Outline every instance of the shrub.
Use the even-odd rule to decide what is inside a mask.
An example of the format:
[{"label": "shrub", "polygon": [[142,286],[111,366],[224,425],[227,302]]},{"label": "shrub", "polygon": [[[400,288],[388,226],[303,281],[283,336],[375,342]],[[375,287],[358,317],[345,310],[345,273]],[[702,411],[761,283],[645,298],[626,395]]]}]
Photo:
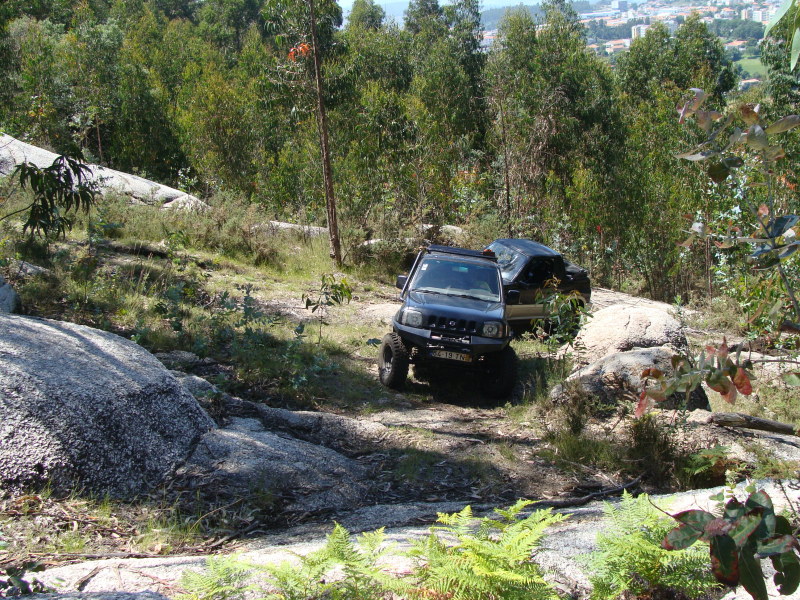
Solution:
[{"label": "shrub", "polygon": [[591,600],[614,600],[627,593],[638,597],[663,591],[665,597],[678,598],[680,593],[690,598],[697,598],[719,587],[707,568],[707,548],[695,547],[680,551],[670,551],[663,548],[661,543],[665,536],[674,526],[674,521],[653,506],[645,494],[635,498],[625,491],[619,509],[606,502],[604,511],[610,523],[609,527],[597,535],[597,550],[588,556],[587,563],[592,573],[590,580],[593,586]]}]

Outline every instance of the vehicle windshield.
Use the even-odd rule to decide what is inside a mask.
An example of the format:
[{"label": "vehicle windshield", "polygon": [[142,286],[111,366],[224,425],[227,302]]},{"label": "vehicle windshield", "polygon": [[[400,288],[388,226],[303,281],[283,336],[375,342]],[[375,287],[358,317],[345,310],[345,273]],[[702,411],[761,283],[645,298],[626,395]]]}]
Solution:
[{"label": "vehicle windshield", "polygon": [[520,253],[499,242],[494,242],[487,247],[494,252],[497,258],[497,261],[500,267],[503,279],[506,283],[512,281],[524,267],[526,262],[526,257]]},{"label": "vehicle windshield", "polygon": [[445,294],[453,296],[462,296],[490,302],[501,302],[500,290],[501,286],[497,270],[493,265],[486,265],[443,258],[435,258],[429,257],[423,259],[409,287],[411,291]]}]

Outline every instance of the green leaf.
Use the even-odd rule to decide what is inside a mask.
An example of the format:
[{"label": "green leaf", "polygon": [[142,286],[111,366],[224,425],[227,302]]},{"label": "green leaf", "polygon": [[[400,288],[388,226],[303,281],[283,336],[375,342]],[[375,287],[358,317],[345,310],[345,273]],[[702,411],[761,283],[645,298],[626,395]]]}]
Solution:
[{"label": "green leaf", "polygon": [[708,150],[695,153],[691,152],[686,153],[676,154],[676,158],[680,158],[686,160],[695,162],[705,160],[711,157],[718,155],[719,153],[718,151]]},{"label": "green leaf", "polygon": [[770,222],[767,227],[767,234],[771,237],[776,238],[781,236],[799,222],[800,222],[800,217],[797,215],[792,214],[788,215],[783,215]]},{"label": "green leaf", "polygon": [[750,535],[758,528],[762,521],[761,514],[746,514],[733,523],[733,527],[728,534],[734,541],[739,548],[743,547],[747,542]]},{"label": "green leaf", "polygon": [[755,600],[768,600],[766,585],[759,561],[751,554],[747,552],[741,552],[739,556],[740,578],[740,583]]},{"label": "green leaf", "polygon": [[781,146],[770,146],[764,150],[764,160],[772,162],[784,158],[786,155],[784,148]]},{"label": "green leaf", "polygon": [[768,141],[766,133],[760,125],[754,124],[749,128],[744,141],[751,147],[757,150],[762,150],[768,147]]},{"label": "green leaf", "polygon": [[794,536],[790,534],[780,535],[757,541],[757,553],[760,559],[769,556],[783,554],[790,551],[797,546],[797,541]]},{"label": "green leaf", "polygon": [[787,552],[770,558],[776,571],[773,580],[781,595],[789,595],[794,593],[800,584],[800,562],[794,552]]},{"label": "green leaf", "polygon": [[690,546],[703,536],[706,526],[715,519],[714,515],[706,511],[698,510],[689,510],[677,514],[672,517],[682,524],[680,526],[670,531],[662,542],[662,547],[669,550],[677,550],[684,549]]},{"label": "green leaf", "polygon": [[789,10],[794,4],[794,0],[784,0],[780,7],[773,17],[771,18],[764,31],[764,37],[766,38],[771,30],[786,14]]},{"label": "green leaf", "polygon": [[781,247],[782,251],[778,255],[779,260],[783,260],[789,257],[795,253],[800,247],[800,242],[795,242]]},{"label": "green leaf", "polygon": [[788,386],[796,387],[800,387],[800,372],[794,372],[790,373],[786,373],[782,374],[782,378]]},{"label": "green leaf", "polygon": [[688,548],[700,539],[702,535],[702,530],[699,531],[695,528],[688,525],[682,525],[670,531],[662,541],[662,547],[667,550],[682,550]]},{"label": "green leaf", "polygon": [[707,173],[711,180],[717,183],[721,183],[727,179],[731,172],[730,169],[721,162],[717,163],[712,163],[709,167]]},{"label": "green leaf", "polygon": [[775,533],[779,535],[793,534],[794,530],[792,526],[789,522],[787,518],[781,515],[775,515],[776,522]]},{"label": "green leaf", "polygon": [[776,521],[773,504],[769,495],[762,489],[751,494],[745,502],[745,507],[749,512],[754,511],[759,511],[762,517],[761,526],[758,533],[758,537],[762,539],[775,535]]},{"label": "green leaf", "polygon": [[798,57],[800,57],[800,29],[795,28],[792,42],[791,51],[790,70],[793,71],[796,66],[798,61]]},{"label": "green leaf", "polygon": [[766,128],[766,134],[776,134],[788,131],[800,125],[800,115],[789,115],[778,120]]},{"label": "green leaf", "polygon": [[710,540],[710,551],[712,571],[715,578],[720,582],[726,585],[735,586],[739,583],[739,554],[733,539],[726,535],[716,536]]}]

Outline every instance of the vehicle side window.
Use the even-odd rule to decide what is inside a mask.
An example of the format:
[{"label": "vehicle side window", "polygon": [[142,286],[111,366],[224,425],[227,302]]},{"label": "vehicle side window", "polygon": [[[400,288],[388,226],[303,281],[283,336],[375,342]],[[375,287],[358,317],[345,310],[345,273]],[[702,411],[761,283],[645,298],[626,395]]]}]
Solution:
[{"label": "vehicle side window", "polygon": [[546,281],[552,278],[553,274],[553,267],[552,260],[540,258],[535,258],[524,268],[521,279],[522,282],[533,287],[543,287]]}]

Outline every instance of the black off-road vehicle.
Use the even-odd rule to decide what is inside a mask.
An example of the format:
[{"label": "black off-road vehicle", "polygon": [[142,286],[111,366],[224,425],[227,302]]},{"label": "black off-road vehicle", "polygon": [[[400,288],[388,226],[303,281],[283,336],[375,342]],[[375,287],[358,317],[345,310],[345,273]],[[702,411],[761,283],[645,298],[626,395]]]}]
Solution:
[{"label": "black off-road vehicle", "polygon": [[486,248],[495,254],[501,270],[503,286],[507,294],[514,289],[520,294],[518,302],[510,303],[505,314],[511,329],[518,335],[530,330],[537,324],[548,319],[551,307],[547,302],[554,292],[573,298],[575,308],[588,307],[591,296],[591,284],[587,271],[565,259],[560,253],[540,243],[525,239],[497,239]]},{"label": "black off-road vehicle", "polygon": [[482,390],[491,397],[507,397],[516,381],[517,357],[510,345],[511,332],[505,317],[506,303],[519,302],[519,292],[504,293],[500,268],[493,252],[431,245],[419,253],[409,274],[397,276],[396,286],[401,289],[402,306],[393,318],[393,331],[383,337],[378,356],[380,382],[393,389],[401,389],[406,381],[410,364],[415,365],[415,375],[435,376],[437,368],[447,365],[468,368],[477,373]]}]

